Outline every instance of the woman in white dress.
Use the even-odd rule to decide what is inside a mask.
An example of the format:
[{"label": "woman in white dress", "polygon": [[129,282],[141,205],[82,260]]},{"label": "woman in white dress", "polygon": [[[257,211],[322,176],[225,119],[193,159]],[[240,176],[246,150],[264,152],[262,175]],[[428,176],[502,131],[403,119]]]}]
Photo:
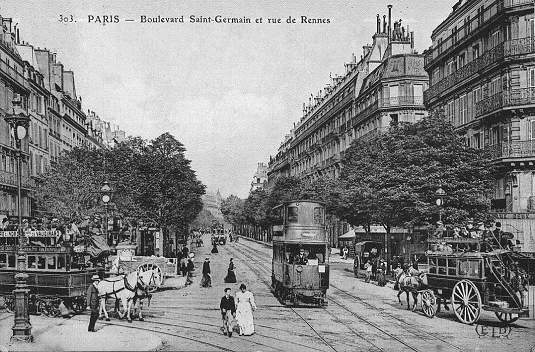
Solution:
[{"label": "woman in white dress", "polygon": [[239,334],[248,336],[254,334],[254,329],[253,316],[252,312],[257,308],[255,303],[253,294],[246,290],[246,286],[242,283],[240,286],[240,292],[236,292],[236,317],[237,323],[239,327]]}]

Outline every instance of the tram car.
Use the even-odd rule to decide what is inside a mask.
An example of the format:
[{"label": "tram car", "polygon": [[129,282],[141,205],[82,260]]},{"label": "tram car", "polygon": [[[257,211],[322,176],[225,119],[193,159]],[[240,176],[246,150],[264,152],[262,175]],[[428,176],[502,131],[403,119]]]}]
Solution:
[{"label": "tram car", "polygon": [[429,248],[427,252],[429,269],[424,282],[427,288],[422,295],[422,307],[425,314],[430,317],[435,316],[437,309],[437,298],[452,305],[452,309],[459,321],[466,324],[474,324],[479,320],[482,310],[494,312],[497,318],[506,324],[511,323],[520,318],[529,316],[528,304],[529,298],[522,287],[527,287],[529,279],[527,275],[532,267],[534,260],[520,253],[504,249],[500,247],[492,247],[486,242],[479,239],[457,238],[438,238],[428,240]]},{"label": "tram car", "polygon": [[211,237],[212,245],[225,245],[226,243],[227,237],[223,228],[219,228],[221,229],[214,229]]},{"label": "tram car", "polygon": [[[28,276],[26,282],[30,291],[29,302],[30,313],[44,314],[50,316],[57,316],[61,313],[59,307],[62,302],[66,306],[78,314],[86,309],[85,296],[87,288],[91,283],[91,276],[95,274],[103,275],[103,269],[87,268],[84,261],[85,253],[76,253],[70,242],[61,244],[61,232],[53,230],[51,231],[30,231],[25,233],[22,255],[24,271]],[[14,306],[13,291],[15,287],[15,275],[18,271],[17,264],[17,249],[19,242],[17,231],[0,231],[0,295],[7,310],[13,310]]]},{"label": "tram car", "polygon": [[325,206],[321,203],[307,200],[305,201],[290,201],[278,206],[273,209],[276,219],[276,223],[273,228],[272,289],[277,298],[285,305],[307,305],[318,306],[327,305],[326,292],[329,286],[329,270],[328,259],[329,251],[325,225]]}]

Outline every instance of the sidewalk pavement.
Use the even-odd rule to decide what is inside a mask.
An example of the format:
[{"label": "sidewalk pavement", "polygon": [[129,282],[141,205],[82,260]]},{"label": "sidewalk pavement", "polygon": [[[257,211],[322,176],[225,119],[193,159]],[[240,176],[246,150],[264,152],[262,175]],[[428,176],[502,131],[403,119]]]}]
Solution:
[{"label": "sidewalk pavement", "polygon": [[9,351],[122,351],[155,351],[163,347],[163,341],[153,333],[135,329],[130,329],[118,326],[104,325],[97,321],[96,332],[88,332],[87,328],[89,320],[89,314],[78,315],[70,319],[44,317],[31,315],[30,319],[32,326],[33,343],[10,343],[10,338],[12,334],[13,314],[9,313],[0,313],[0,352]]}]

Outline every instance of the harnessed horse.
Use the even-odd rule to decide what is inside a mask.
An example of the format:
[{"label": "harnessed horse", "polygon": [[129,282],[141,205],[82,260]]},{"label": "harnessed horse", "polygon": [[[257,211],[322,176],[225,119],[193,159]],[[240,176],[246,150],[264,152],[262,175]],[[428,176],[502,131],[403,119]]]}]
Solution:
[{"label": "harnessed horse", "polygon": [[400,296],[404,291],[406,293],[407,307],[410,311],[409,293],[411,293],[413,297],[414,304],[412,310],[414,311],[416,308],[418,299],[419,289],[422,285],[425,277],[425,273],[421,273],[417,276],[406,273],[407,272],[402,272],[400,275],[398,280],[399,284],[399,291],[397,295],[398,300],[400,304],[402,304]]},{"label": "harnessed horse", "polygon": [[[139,299],[147,295],[147,290],[149,286],[156,283],[155,277],[158,275],[154,270],[150,270],[143,272],[136,271],[126,275],[120,275],[116,277],[101,280],[97,286],[98,291],[101,299],[100,308],[100,312],[103,312],[107,321],[109,321],[109,317],[105,307],[106,298],[113,297],[117,300],[121,300],[124,311],[122,315],[120,311],[118,311],[120,319],[127,317],[129,323],[132,321],[130,313],[133,305],[137,299]],[[140,318],[142,318],[141,311],[140,313]]]}]

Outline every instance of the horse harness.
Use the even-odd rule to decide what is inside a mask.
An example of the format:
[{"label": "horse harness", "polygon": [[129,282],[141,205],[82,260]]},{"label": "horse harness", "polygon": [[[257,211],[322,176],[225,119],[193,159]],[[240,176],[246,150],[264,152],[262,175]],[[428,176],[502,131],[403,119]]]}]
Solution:
[{"label": "horse harness", "polygon": [[[115,287],[116,284],[121,282],[121,280],[115,280],[103,279],[102,281],[108,282],[112,283],[112,291],[113,292],[102,295],[101,296],[109,297],[112,293],[115,297],[115,299],[119,299],[118,295],[116,294],[120,292],[126,288],[130,291],[135,293],[135,295],[138,288],[143,291],[148,292],[147,289],[148,285],[145,285],[142,278],[138,275],[140,274],[138,272],[137,275],[136,285],[133,287],[129,284],[127,279],[127,275],[124,275],[123,282],[124,285],[116,290]],[[150,286],[150,282],[154,276],[154,272],[149,280],[149,284]],[[141,286],[139,280],[145,287],[144,289],[142,285]]]}]

